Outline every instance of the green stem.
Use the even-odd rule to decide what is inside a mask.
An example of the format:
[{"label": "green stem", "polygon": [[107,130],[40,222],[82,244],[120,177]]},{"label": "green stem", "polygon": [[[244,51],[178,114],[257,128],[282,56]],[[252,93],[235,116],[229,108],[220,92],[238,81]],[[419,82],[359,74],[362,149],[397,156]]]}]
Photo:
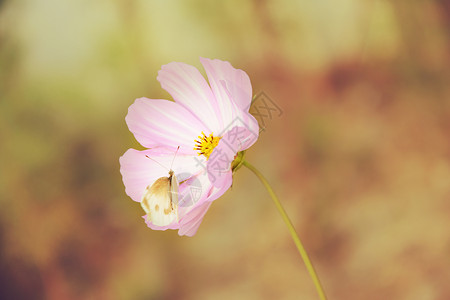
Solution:
[{"label": "green stem", "polygon": [[310,260],[306,251],[287,214],[268,182],[260,172],[251,164],[244,160],[242,164],[252,171],[260,180],[263,184],[267,190],[274,202],[283,219],[287,226],[296,246],[315,285],[317,291],[321,300],[326,300],[326,297],[322,287],[320,281]]}]

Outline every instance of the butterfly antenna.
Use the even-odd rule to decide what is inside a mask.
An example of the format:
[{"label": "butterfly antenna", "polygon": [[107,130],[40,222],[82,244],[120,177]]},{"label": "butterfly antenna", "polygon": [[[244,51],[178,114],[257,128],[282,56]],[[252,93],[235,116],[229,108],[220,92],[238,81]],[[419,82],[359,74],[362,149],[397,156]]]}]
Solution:
[{"label": "butterfly antenna", "polygon": [[172,161],[171,164],[170,170],[168,169],[167,168],[167,167],[163,165],[159,162],[155,160],[147,155],[145,155],[147,158],[155,162],[161,166],[165,169],[169,171],[172,170],[173,163],[177,154],[178,151],[180,147],[179,145],[176,151]]},{"label": "butterfly antenna", "polygon": [[172,161],[171,164],[170,170],[171,169],[172,171],[172,167],[177,154],[180,147],[181,146],[178,146]]},{"label": "butterfly antenna", "polygon": [[[147,155],[145,155],[146,157],[155,162],[161,166],[165,169],[167,170],[167,167],[163,165],[159,162],[153,159]],[[169,169],[168,171],[170,171]]]}]

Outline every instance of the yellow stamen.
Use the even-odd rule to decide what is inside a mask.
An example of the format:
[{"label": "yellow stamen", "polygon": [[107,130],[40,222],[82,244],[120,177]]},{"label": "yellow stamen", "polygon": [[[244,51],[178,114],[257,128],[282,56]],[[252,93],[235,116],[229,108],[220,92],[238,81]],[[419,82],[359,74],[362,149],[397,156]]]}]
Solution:
[{"label": "yellow stamen", "polygon": [[211,154],[213,150],[218,144],[221,138],[222,137],[214,137],[212,132],[209,136],[206,136],[204,132],[203,131],[201,136],[200,137],[199,135],[197,140],[195,140],[197,146],[193,149],[198,151],[200,155],[198,156],[203,155],[208,159]]}]

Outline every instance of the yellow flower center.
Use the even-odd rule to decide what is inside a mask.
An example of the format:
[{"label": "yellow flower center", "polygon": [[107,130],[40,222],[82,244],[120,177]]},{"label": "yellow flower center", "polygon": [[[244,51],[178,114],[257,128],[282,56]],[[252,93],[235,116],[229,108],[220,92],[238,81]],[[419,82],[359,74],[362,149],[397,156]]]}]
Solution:
[{"label": "yellow flower center", "polygon": [[202,134],[200,137],[199,135],[197,140],[195,140],[197,146],[193,149],[198,151],[200,155],[198,156],[203,155],[208,159],[211,154],[213,150],[218,144],[221,138],[222,137],[214,137],[212,133],[208,136],[207,137],[203,131]]}]

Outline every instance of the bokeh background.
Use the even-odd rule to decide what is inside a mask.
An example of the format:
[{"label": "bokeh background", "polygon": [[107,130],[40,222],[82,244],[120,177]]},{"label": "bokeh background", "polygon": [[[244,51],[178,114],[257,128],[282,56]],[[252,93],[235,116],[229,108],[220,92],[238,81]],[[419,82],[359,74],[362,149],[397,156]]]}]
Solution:
[{"label": "bokeh background", "polygon": [[425,1],[352,0],[294,1],[250,1],[46,0],[2,0],[0,4],[0,299],[317,299],[314,286],[275,207],[257,179],[244,167],[235,175],[233,188],[212,205],[195,238],[179,237],[175,231],[157,232],[145,227],[140,206],[126,196],[119,171],[118,158],[130,147],[141,149],[123,121],[129,105],[138,97],[171,99],[155,79],[162,64],[177,60],[201,68],[199,56],[227,60],[250,75],[255,94],[262,91],[283,111],[265,119],[265,128],[256,144],[247,152],[247,158],[267,176],[289,213],[309,253],[330,299],[450,299],[450,6],[447,0]]}]

